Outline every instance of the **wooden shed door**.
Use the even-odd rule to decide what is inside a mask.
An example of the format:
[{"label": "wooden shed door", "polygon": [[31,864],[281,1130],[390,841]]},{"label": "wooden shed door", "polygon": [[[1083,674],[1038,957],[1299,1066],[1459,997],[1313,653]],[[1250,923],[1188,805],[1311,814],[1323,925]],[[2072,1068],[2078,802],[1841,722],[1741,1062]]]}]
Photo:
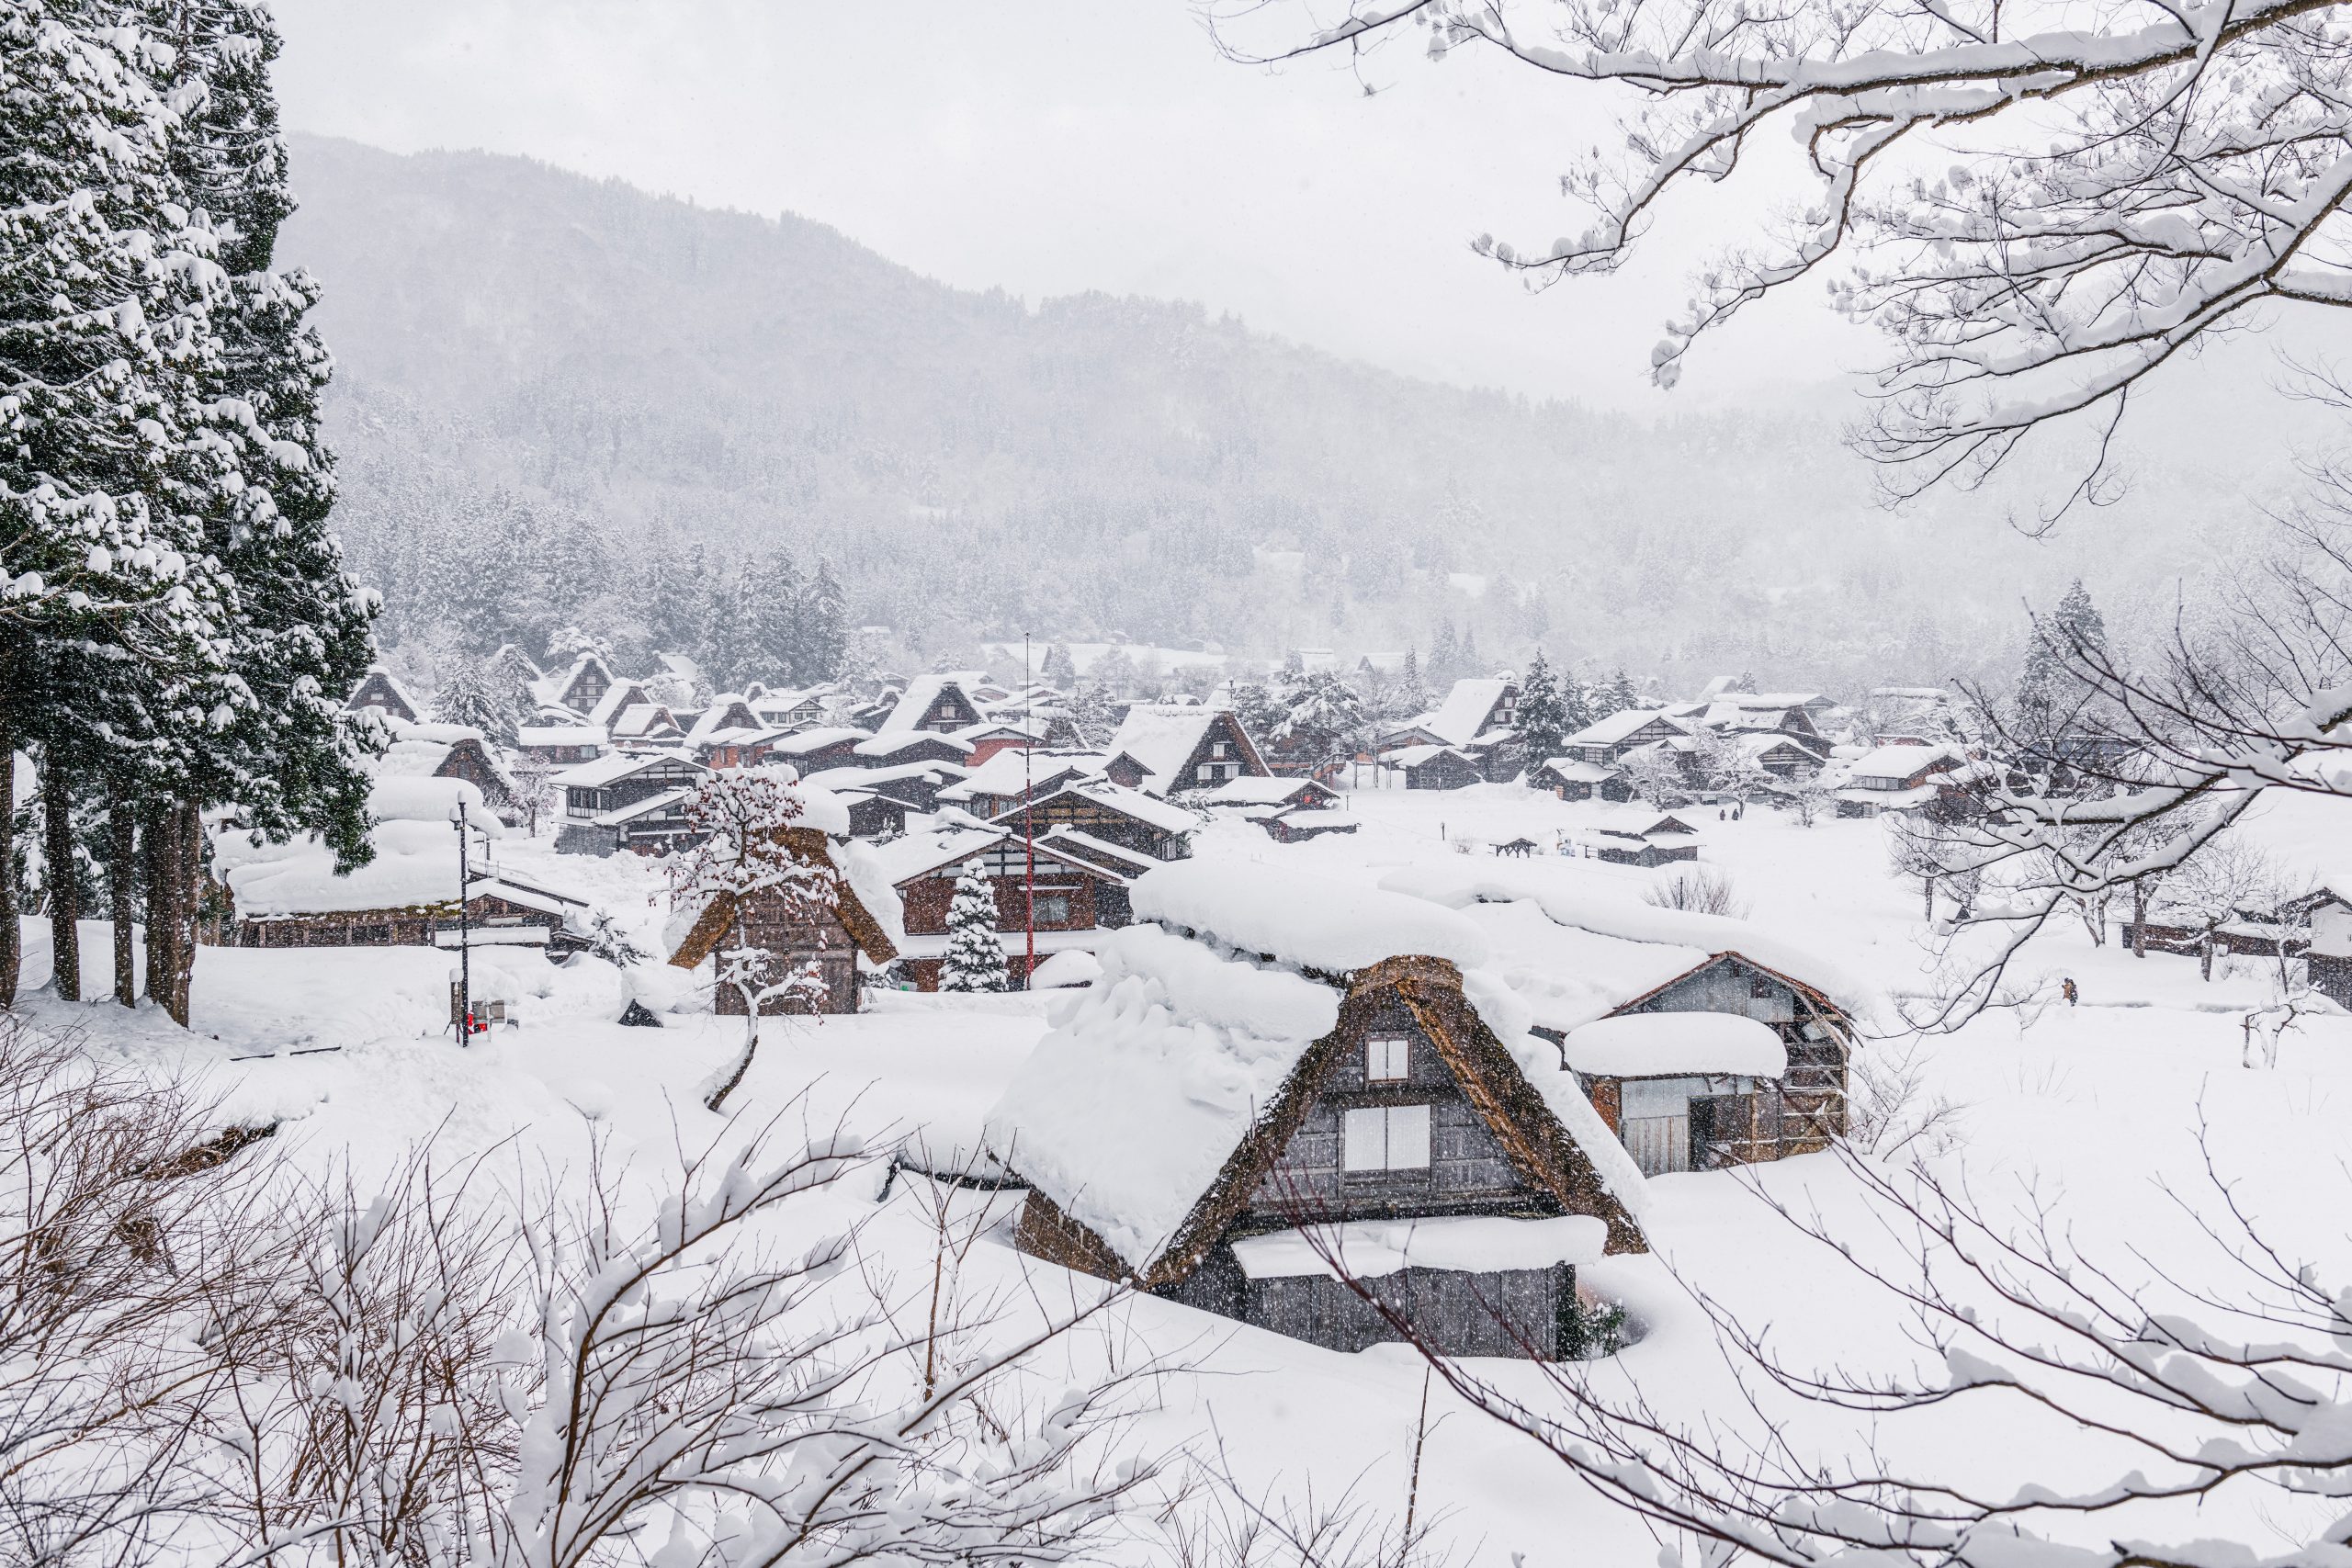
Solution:
[{"label": "wooden shed door", "polygon": [[1687,1115],[1629,1117],[1623,1122],[1623,1142],[1644,1176],[1690,1170],[1690,1123]]}]

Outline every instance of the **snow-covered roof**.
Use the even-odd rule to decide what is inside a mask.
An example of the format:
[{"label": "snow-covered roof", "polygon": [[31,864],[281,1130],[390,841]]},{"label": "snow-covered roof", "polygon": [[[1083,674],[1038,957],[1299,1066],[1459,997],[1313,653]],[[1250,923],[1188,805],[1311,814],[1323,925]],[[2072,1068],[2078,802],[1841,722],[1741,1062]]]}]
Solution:
[{"label": "snow-covered roof", "polygon": [[1663,710],[1633,708],[1604,716],[1565,739],[1563,744],[1583,746],[1601,746],[1617,744],[1653,722],[1668,718]]},{"label": "snow-covered roof", "polygon": [[571,724],[568,725],[529,725],[517,727],[517,745],[522,748],[591,745],[601,748],[608,743],[606,732],[600,726]]},{"label": "snow-covered roof", "polygon": [[1951,746],[1898,744],[1878,747],[1852,760],[1845,769],[1849,778],[1888,777],[1899,779],[1908,778],[1939,761],[1959,761],[1962,755]]},{"label": "snow-covered roof", "polygon": [[504,770],[484,743],[482,732],[473,727],[446,724],[410,723],[391,719],[392,743],[374,765],[378,777],[432,777],[447,763],[453,750],[469,740],[481,749],[481,756],[494,777],[505,780]]},{"label": "snow-covered roof", "polygon": [[[640,682],[633,680],[613,682],[589,709],[587,716],[591,723],[608,728],[620,712],[628,706],[648,703],[651,700]],[[565,682],[558,682],[559,690]]]},{"label": "snow-covered roof", "polygon": [[1048,788],[1063,778],[1092,776],[1100,773],[1105,760],[1098,753],[1068,754],[1030,752],[1017,748],[997,751],[970,771],[967,777],[944,792],[955,798],[967,799],[976,795],[1018,796],[1029,784]]},{"label": "snow-covered roof", "polygon": [[1581,759],[1560,757],[1546,759],[1543,765],[1564,781],[1600,784],[1619,776],[1620,770],[1611,765],[1588,761]]},{"label": "snow-covered roof", "polygon": [[[1057,824],[1035,841],[1038,846],[1067,846],[1069,853],[1097,865],[1105,862],[1128,867],[1126,881],[1163,863],[1130,848],[1102,840],[1067,824]],[[1118,880],[1116,874],[1105,871],[1102,874],[1108,874]]]},{"label": "snow-covered roof", "polygon": [[831,790],[869,789],[888,783],[913,778],[960,779],[965,772],[957,765],[934,759],[887,766],[834,766],[803,775],[806,783]]},{"label": "snow-covered roof", "polygon": [[944,744],[967,755],[974,749],[972,743],[949,734],[929,731],[887,730],[882,734],[859,741],[853,749],[854,754],[865,757],[888,757],[920,744],[930,743]]},{"label": "snow-covered roof", "polygon": [[457,805],[466,803],[470,841],[504,836],[503,827],[486,807],[479,789],[467,780],[409,776],[377,779],[369,792],[370,840],[376,857],[347,874],[336,874],[334,853],[314,834],[282,844],[254,843],[247,832],[226,829],[215,837],[214,869],[231,889],[238,916],[254,919],[423,907],[454,902],[458,874],[455,822]]},{"label": "snow-covered roof", "polygon": [[986,682],[984,671],[948,671],[916,676],[909,681],[899,698],[879,728],[879,732],[885,734],[918,728],[936,704],[944,691],[952,686],[978,711],[978,705],[971,699],[967,689]]},{"label": "snow-covered roof", "polygon": [[707,771],[699,764],[671,753],[658,751],[650,753],[613,753],[562,769],[554,775],[554,782],[562,786],[588,788],[603,787],[644,770],[664,763],[683,763],[697,772]]},{"label": "snow-covered roof", "polygon": [[1103,977],[1056,1007],[1046,1033],[988,1115],[983,1135],[988,1146],[1136,1269],[1149,1264],[1199,1202],[1311,1044],[1336,1026],[1340,998],[1336,991],[1291,972],[1231,959],[1148,924],[1107,932],[1094,947]]},{"label": "snow-covered roof", "polygon": [[1336,1278],[1377,1279],[1412,1268],[1479,1273],[1589,1264],[1602,1258],[1608,1235],[1604,1221],[1581,1214],[1524,1219],[1490,1215],[1450,1215],[1380,1221],[1347,1221],[1265,1234],[1233,1241],[1231,1248],[1246,1277],[1252,1279],[1328,1275]]},{"label": "snow-covered roof", "polygon": [[1734,954],[1821,994],[1854,1019],[1868,1019],[1880,1010],[1879,993],[1837,964],[1775,929],[1750,920],[1658,908],[1629,894],[1619,878],[1599,874],[1589,862],[1555,858],[1518,863],[1478,857],[1459,857],[1397,869],[1381,880],[1381,888],[1445,906],[1474,924],[1494,953],[1493,967],[1532,1008],[1535,1021],[1550,1029],[1569,1030],[1616,1010],[1722,954]]},{"label": "snow-covered roof", "polygon": [[944,866],[957,864],[1002,841],[1007,836],[1001,829],[949,826],[944,829],[906,834],[886,844],[873,846],[872,852],[887,881],[895,886],[930,874]]},{"label": "snow-covered roof", "polygon": [[[1066,784],[1050,792],[1041,790],[1031,804],[1041,804],[1065,793],[1073,793],[1107,806],[1133,818],[1171,833],[1189,833],[1200,828],[1202,819],[1190,811],[1138,791],[1128,789],[1106,779],[1091,778]],[[1017,805],[1004,815],[1014,815],[1024,808]]]},{"label": "snow-covered roof", "polygon": [[1762,729],[1735,733],[1727,737],[1735,749],[1751,760],[1764,756],[1785,746],[1798,750],[1817,761],[1822,757],[1826,748],[1817,740],[1808,744],[1805,738],[1777,729]]},{"label": "snow-covered roof", "polygon": [[1441,756],[1450,756],[1475,767],[1473,760],[1452,745],[1422,744],[1397,749],[1384,755],[1383,761],[1395,767],[1419,767]]},{"label": "snow-covered roof", "polygon": [[1130,895],[1136,917],[1197,933],[1231,948],[1333,974],[1359,969],[1392,956],[1420,955],[1444,958],[1465,969],[1485,963],[1489,946],[1473,924],[1425,899],[1371,889],[1279,866],[1229,861],[1185,861],[1161,865],[1136,880]]},{"label": "snow-covered roof", "polygon": [[1137,705],[1130,708],[1103,752],[1111,758],[1125,754],[1146,769],[1145,789],[1159,795],[1185,781],[1180,778],[1182,768],[1224,710],[1200,705]]},{"label": "snow-covered roof", "polygon": [[1457,680],[1441,706],[1419,722],[1448,742],[1459,745],[1477,738],[1496,705],[1512,682],[1501,677]]},{"label": "snow-covered roof", "polygon": [[863,741],[870,738],[866,730],[840,727],[805,728],[779,739],[771,750],[781,755],[800,755],[850,742]]},{"label": "snow-covered roof", "polygon": [[636,738],[658,734],[665,729],[673,735],[682,733],[674,716],[667,707],[658,704],[638,703],[625,707],[608,722],[608,730],[616,738]]},{"label": "snow-covered roof", "polygon": [[1202,797],[1203,803],[1212,807],[1259,806],[1280,806],[1306,792],[1329,793],[1325,787],[1307,778],[1272,776],[1239,776],[1227,781]]},{"label": "snow-covered roof", "polygon": [[1756,1020],[1734,1013],[1681,1010],[1634,1013],[1596,1020],[1566,1032],[1561,1050],[1568,1067],[1584,1074],[1622,1077],[1716,1075],[1780,1077],[1787,1072],[1786,1044],[1775,1030]]}]

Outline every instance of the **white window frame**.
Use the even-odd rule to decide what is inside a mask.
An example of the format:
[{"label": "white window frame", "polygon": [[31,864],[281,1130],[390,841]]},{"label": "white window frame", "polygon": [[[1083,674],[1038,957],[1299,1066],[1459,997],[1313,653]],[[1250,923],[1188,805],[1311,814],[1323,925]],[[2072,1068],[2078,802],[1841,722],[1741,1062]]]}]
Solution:
[{"label": "white window frame", "polygon": [[1366,1083],[1401,1083],[1409,1079],[1410,1054],[1408,1038],[1401,1035],[1376,1035],[1367,1038],[1365,1075]]},{"label": "white window frame", "polygon": [[1432,1106],[1424,1104],[1351,1108],[1343,1112],[1341,1162],[1343,1173],[1362,1173],[1428,1169],[1431,1166]]}]

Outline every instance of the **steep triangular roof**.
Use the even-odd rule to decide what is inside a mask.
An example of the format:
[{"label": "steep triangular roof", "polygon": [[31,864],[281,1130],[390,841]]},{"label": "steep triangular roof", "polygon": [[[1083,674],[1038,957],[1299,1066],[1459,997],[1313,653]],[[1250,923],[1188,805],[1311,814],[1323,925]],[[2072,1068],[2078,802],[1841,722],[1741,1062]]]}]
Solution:
[{"label": "steep triangular roof", "polygon": [[[853,871],[833,855],[827,834],[816,828],[785,828],[785,843],[803,863],[825,866],[832,874],[836,914],[865,958],[878,966],[898,957],[898,943],[861,897]],[[719,893],[699,910],[668,961],[672,965],[691,970],[710,955],[734,921],[736,897],[732,893]]]},{"label": "steep triangular roof", "polygon": [[[1403,954],[1357,970],[1318,1017],[1313,998],[1334,990],[1288,972],[1248,965],[1150,925],[1122,931],[1101,948],[1106,972],[1067,1023],[1047,1037],[989,1116],[985,1135],[992,1151],[1031,1190],[1021,1225],[1025,1247],[1069,1265],[1156,1290],[1176,1283],[1198,1267],[1238,1218],[1310,1111],[1320,1083],[1392,997],[1408,1007],[1521,1178],[1572,1213],[1602,1219],[1612,1253],[1646,1249],[1627,1201],[1639,1201],[1642,1179],[1570,1075],[1548,1065],[1552,1051],[1528,1036],[1525,1056],[1514,1056],[1465,997],[1462,972],[1447,959]],[[1227,1031],[1247,1039],[1247,1054],[1210,1061]],[[1167,1011],[1168,1036],[1122,1049]],[[1190,1143],[1169,1155],[1169,1139]]]}]

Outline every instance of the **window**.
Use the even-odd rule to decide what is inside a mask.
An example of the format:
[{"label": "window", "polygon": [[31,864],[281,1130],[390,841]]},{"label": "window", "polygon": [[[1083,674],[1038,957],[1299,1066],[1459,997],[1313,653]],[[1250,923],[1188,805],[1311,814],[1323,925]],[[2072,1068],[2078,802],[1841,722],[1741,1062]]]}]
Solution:
[{"label": "window", "polygon": [[1202,763],[1196,770],[1197,778],[1204,783],[1215,782],[1218,776],[1218,769],[1212,763]]},{"label": "window", "polygon": [[1035,897],[1035,919],[1038,923],[1066,923],[1070,919],[1070,901],[1067,895],[1041,895]]},{"label": "window", "polygon": [[1229,747],[1227,742],[1219,741],[1214,743],[1212,753],[1213,757],[1222,760],[1229,755]]},{"label": "window", "polygon": [[1342,1169],[1351,1172],[1425,1169],[1430,1165],[1430,1106],[1421,1105],[1351,1109],[1344,1112],[1342,1134]]},{"label": "window", "polygon": [[1366,1079],[1373,1083],[1405,1081],[1409,1076],[1409,1047],[1408,1039],[1398,1036],[1374,1036],[1367,1040]]}]

